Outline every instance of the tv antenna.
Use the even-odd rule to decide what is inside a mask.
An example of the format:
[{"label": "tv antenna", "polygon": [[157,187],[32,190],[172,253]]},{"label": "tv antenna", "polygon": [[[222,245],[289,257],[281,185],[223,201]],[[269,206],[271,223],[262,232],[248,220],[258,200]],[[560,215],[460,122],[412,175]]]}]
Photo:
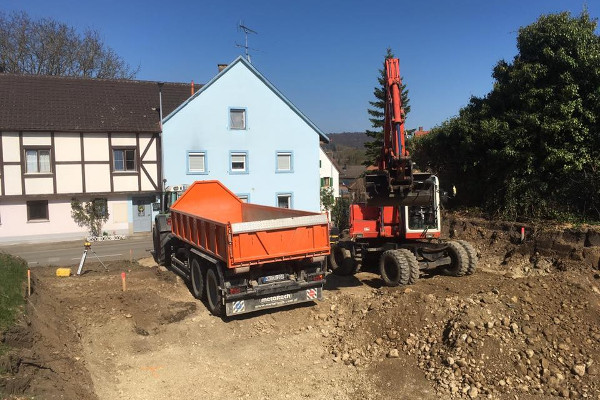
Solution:
[{"label": "tv antenna", "polygon": [[238,31],[243,31],[245,36],[245,45],[241,45],[236,42],[236,47],[243,48],[245,49],[245,55],[247,60],[251,63],[251,58],[248,49],[257,50],[257,49],[250,48],[248,45],[248,35],[251,34],[258,34],[257,32],[248,27],[244,25],[242,21],[241,20],[238,24]]}]

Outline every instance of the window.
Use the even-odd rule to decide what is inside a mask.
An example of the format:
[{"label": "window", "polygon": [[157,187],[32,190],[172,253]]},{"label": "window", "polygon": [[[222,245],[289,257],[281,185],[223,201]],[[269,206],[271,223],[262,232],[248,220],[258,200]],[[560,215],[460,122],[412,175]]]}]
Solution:
[{"label": "window", "polygon": [[136,171],[136,165],[135,161],[136,153],[135,149],[113,149],[113,171]]},{"label": "window", "polygon": [[51,173],[50,153],[50,149],[25,149],[26,161],[26,173]]},{"label": "window", "polygon": [[237,194],[236,196],[244,203],[248,203],[249,199],[249,195],[247,194]]},{"label": "window", "polygon": [[205,152],[188,152],[188,172],[193,173],[206,173],[206,156]]},{"label": "window", "polygon": [[229,123],[230,129],[245,130],[246,128],[246,109],[230,109],[230,119]]},{"label": "window", "polygon": [[232,152],[230,155],[230,172],[239,173],[247,173],[247,153],[243,152]]},{"label": "window", "polygon": [[40,200],[38,201],[29,201],[25,204],[27,204],[27,221],[40,221],[49,220],[48,205],[48,200]]},{"label": "window", "polygon": [[277,207],[284,208],[291,208],[291,194],[281,194],[277,195]]},{"label": "window", "polygon": [[331,179],[331,177],[322,177],[321,180],[321,187],[328,187],[332,186]]},{"label": "window", "polygon": [[277,163],[276,170],[279,172],[291,172],[292,170],[292,156],[291,152],[278,152],[277,155]]}]

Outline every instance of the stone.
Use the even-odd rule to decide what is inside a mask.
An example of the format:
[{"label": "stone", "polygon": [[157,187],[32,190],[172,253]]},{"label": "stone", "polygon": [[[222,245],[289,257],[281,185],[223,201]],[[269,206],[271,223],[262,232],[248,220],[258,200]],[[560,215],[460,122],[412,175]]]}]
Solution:
[{"label": "stone", "polygon": [[583,376],[584,376],[586,372],[586,368],[584,364],[577,364],[572,367],[572,372],[578,376],[582,377]]},{"label": "stone", "polygon": [[399,353],[398,349],[392,349],[388,352],[387,357],[390,358],[399,358]]},{"label": "stone", "polygon": [[468,390],[467,394],[468,392],[469,397],[473,399],[478,397],[479,391],[476,387],[472,387]]}]

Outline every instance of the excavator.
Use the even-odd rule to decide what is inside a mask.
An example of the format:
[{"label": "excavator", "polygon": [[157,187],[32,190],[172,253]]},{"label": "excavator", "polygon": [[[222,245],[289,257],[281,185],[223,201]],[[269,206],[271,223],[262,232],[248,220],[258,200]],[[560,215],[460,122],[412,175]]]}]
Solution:
[{"label": "excavator", "polygon": [[462,240],[441,240],[440,189],[436,175],[417,171],[406,148],[405,115],[401,98],[402,84],[398,58],[387,58],[384,63],[386,97],[383,133],[384,139],[376,169],[364,175],[367,202],[350,204],[350,227],[347,235],[332,245],[329,261],[331,270],[337,275],[350,275],[359,271],[362,265],[376,264],[384,283],[389,286],[415,284],[422,271],[440,269],[453,276],[463,276],[473,274],[477,267],[477,252],[471,244]]}]

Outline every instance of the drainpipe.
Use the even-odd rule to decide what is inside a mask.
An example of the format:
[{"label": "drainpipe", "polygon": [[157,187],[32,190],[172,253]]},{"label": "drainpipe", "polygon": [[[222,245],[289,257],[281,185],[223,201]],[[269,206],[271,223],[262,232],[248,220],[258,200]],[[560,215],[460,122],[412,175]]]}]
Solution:
[{"label": "drainpipe", "polygon": [[166,179],[164,179],[164,157],[163,124],[163,116],[162,93],[162,88],[165,82],[158,82],[159,94],[159,117],[160,119],[159,124],[160,130],[159,134],[160,146],[161,151],[160,152],[160,158],[161,164],[160,173],[161,181],[160,185],[161,189],[161,202],[162,204],[162,199],[164,192]]}]

